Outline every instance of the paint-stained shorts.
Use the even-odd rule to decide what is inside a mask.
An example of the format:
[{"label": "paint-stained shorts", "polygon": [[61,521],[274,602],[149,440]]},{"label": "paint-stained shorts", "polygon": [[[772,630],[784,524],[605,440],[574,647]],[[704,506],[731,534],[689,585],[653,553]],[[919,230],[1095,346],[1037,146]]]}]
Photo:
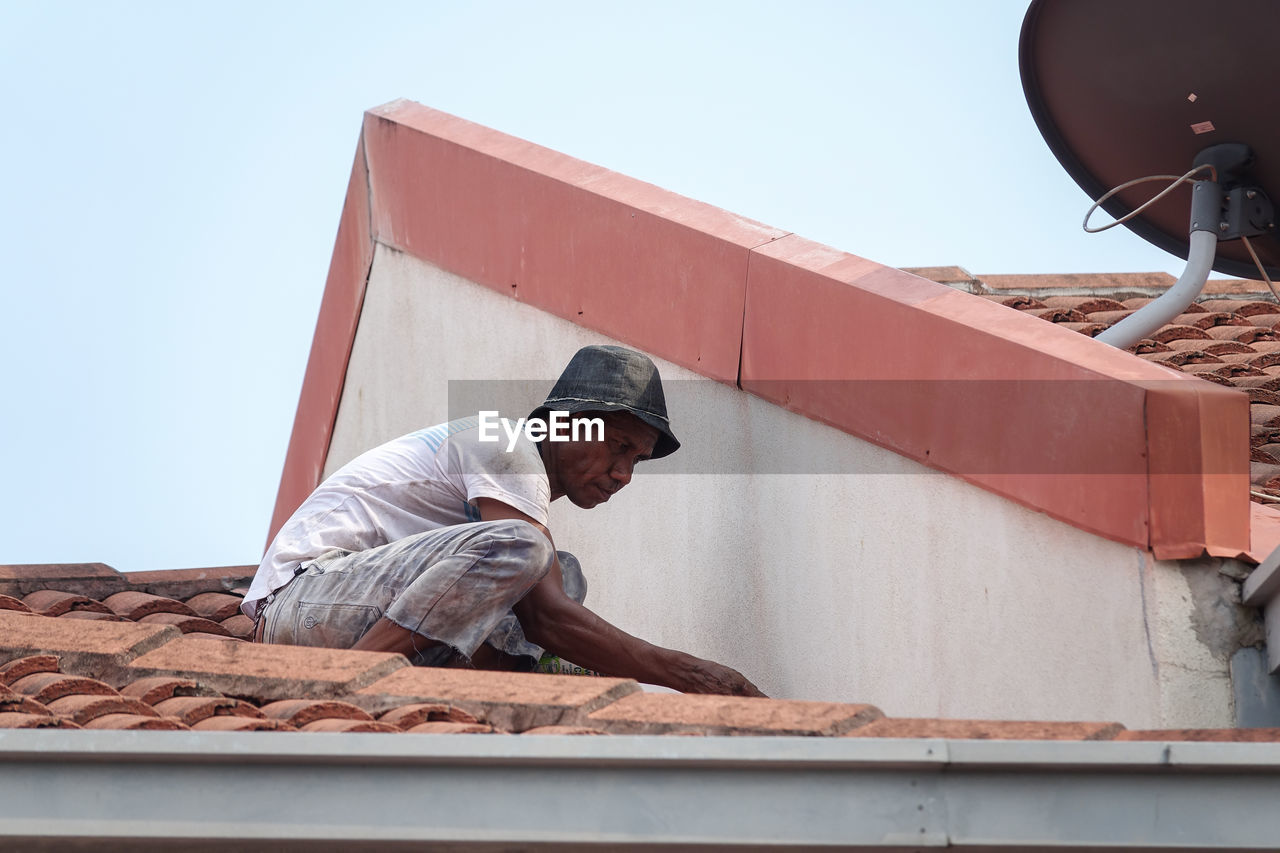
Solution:
[{"label": "paint-stained shorts", "polygon": [[[262,642],[349,649],[379,618],[386,617],[402,627],[440,643],[419,655],[415,663],[434,666],[448,662],[452,650],[470,657],[483,642],[506,653],[539,659],[544,650],[528,642],[511,608],[551,569],[553,552],[549,541],[536,527],[515,519],[444,527],[361,552],[331,551],[300,566],[293,580],[273,595],[263,612]],[[577,559],[563,550],[558,553],[566,595],[580,603],[585,599],[586,583]]]}]

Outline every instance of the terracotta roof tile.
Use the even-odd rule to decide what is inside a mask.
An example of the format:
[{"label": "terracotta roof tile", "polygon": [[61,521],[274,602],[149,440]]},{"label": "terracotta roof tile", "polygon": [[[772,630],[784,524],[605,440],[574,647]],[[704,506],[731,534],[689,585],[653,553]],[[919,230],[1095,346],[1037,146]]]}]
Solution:
[{"label": "terracotta roof tile", "polygon": [[[1251,403],[1260,403],[1270,405],[1280,405],[1280,393],[1273,391],[1260,388],[1251,388],[1247,387],[1242,389],[1247,393]],[[1240,377],[1243,378],[1258,378],[1256,377]]]},{"label": "terracotta roof tile", "polygon": [[887,718],[877,720],[846,733],[844,737],[922,738],[1024,740],[1110,740],[1125,729],[1121,724],[1112,722],[1058,722]]},{"label": "terracotta roof tile", "polygon": [[1124,319],[1132,314],[1132,310],[1126,309],[1121,306],[1121,308],[1110,310],[1105,310],[1089,313],[1087,317],[1089,321],[1110,326]]},{"label": "terracotta roof tile", "polygon": [[1044,309],[1050,307],[1046,303],[1029,296],[1013,295],[984,295],[981,297],[999,304],[1019,310],[1028,309]]},{"label": "terracotta roof tile", "polygon": [[80,728],[75,724],[59,717],[22,713],[8,713],[0,710],[0,729],[9,728],[19,729],[34,728]]},{"label": "terracotta roof tile", "polygon": [[190,727],[194,730],[201,731],[295,731],[296,727],[278,720],[240,716],[212,716],[199,721]]},{"label": "terracotta roof tile", "polygon": [[110,614],[110,610],[102,603],[85,596],[62,590],[45,589],[32,592],[25,596],[22,601],[31,610],[46,616],[59,616],[74,610],[79,610]]},{"label": "terracotta roof tile", "polygon": [[1223,363],[1222,359],[1199,348],[1182,347],[1161,353],[1156,353],[1143,357],[1150,361],[1171,366],[1182,366],[1194,364],[1212,364],[1219,365]]},{"label": "terracotta roof tile", "polygon": [[1084,274],[1053,274],[981,275],[977,277],[980,284],[994,292],[1013,290],[1024,291],[1055,291],[1071,293],[1104,294],[1116,299],[1147,293],[1157,294],[1166,290],[1174,283],[1175,279],[1167,273],[1133,273],[1099,274],[1088,273]]},{"label": "terracotta roof tile", "polygon": [[1157,330],[1149,335],[1150,338],[1162,343],[1168,343],[1174,340],[1191,338],[1192,339],[1206,340],[1211,339],[1211,335],[1199,327],[1187,325],[1167,325]]},{"label": "terracotta roof tile", "polygon": [[242,597],[225,593],[209,592],[196,595],[186,600],[186,605],[200,617],[217,622],[239,615]]},{"label": "terracotta roof tile", "polygon": [[191,680],[166,676],[156,676],[137,679],[120,688],[121,695],[133,697],[152,705],[164,700],[176,697],[219,695],[215,692]]},{"label": "terracotta roof tile", "polygon": [[1237,379],[1234,383],[1237,387],[1248,388],[1258,388],[1275,391],[1280,389],[1280,377],[1265,375],[1265,368],[1263,377],[1244,377]]},{"label": "terracotta roof tile", "polygon": [[236,716],[256,718],[263,718],[264,714],[256,707],[241,700],[218,696],[178,696],[158,701],[153,705],[158,715],[176,718],[189,727],[212,716]]},{"label": "terracotta roof tile", "polygon": [[142,715],[125,713],[115,713],[96,717],[83,725],[84,729],[144,730],[183,730],[189,728],[177,720],[165,717],[151,717]]},{"label": "terracotta roof tile", "polygon": [[1248,319],[1233,314],[1222,312],[1202,312],[1185,313],[1177,317],[1171,322],[1175,325],[1188,325],[1207,330],[1211,328],[1222,326],[1231,326],[1254,327]]},{"label": "terracotta roof tile", "polygon": [[1093,314],[1106,312],[1121,312],[1130,313],[1121,302],[1105,297],[1083,296],[1047,296],[1042,301],[1046,307],[1073,310],[1090,316],[1090,319],[1094,319]]},{"label": "terracotta roof tile", "polygon": [[111,595],[102,602],[113,612],[127,619],[138,621],[147,616],[162,613],[180,614],[186,616],[196,616],[193,610],[184,603],[173,599],[134,590],[130,590]]},{"label": "terracotta roof tile", "polygon": [[1246,355],[1255,358],[1258,354],[1250,345],[1237,341],[1201,341],[1179,340],[1169,343],[1170,348],[1179,350],[1196,349],[1219,357],[1226,361],[1232,360],[1226,356],[1237,355]]},{"label": "terracotta roof tile", "polygon": [[1247,364],[1235,363],[1226,363],[1219,360],[1218,364],[1214,365],[1190,363],[1182,366],[1183,372],[1199,375],[1210,374],[1226,378],[1234,378],[1248,376],[1258,376],[1265,375],[1262,369]]},{"label": "terracotta roof tile", "polygon": [[118,695],[97,695],[77,693],[53,700],[44,702],[45,706],[55,714],[69,719],[82,726],[97,718],[110,714],[123,714],[146,717],[156,717],[161,716],[147,704],[135,699]]},{"label": "terracotta roof tile", "polygon": [[184,634],[200,633],[220,637],[231,637],[230,633],[218,622],[192,615],[187,615],[174,612],[153,612],[138,618],[138,622],[150,624],[167,624],[175,626]]},{"label": "terracotta roof tile", "polygon": [[1090,319],[1082,313],[1074,310],[1054,308],[1046,308],[1044,309],[1029,309],[1023,312],[1056,323],[1085,323]]},{"label": "terracotta roof tile", "polygon": [[487,672],[469,670],[407,667],[397,670],[358,692],[366,700],[361,704],[376,711],[411,700],[421,702],[444,702],[459,706],[482,720],[502,729],[520,731],[538,726],[564,723],[578,724],[585,715],[639,689],[638,685],[631,680],[583,676],[507,673],[501,678],[494,678]]},{"label": "terracotta roof tile", "polygon": [[237,614],[226,618],[222,619],[220,623],[222,628],[230,635],[239,639],[247,640],[252,637],[254,626],[253,620],[242,614]]},{"label": "terracotta roof tile", "polygon": [[948,284],[973,281],[973,277],[967,270],[957,266],[943,266],[939,267],[924,267],[902,268],[905,272],[940,283]]},{"label": "terracotta roof tile", "polygon": [[1205,328],[1205,332],[1211,337],[1220,340],[1232,340],[1244,343],[1251,343],[1264,340],[1276,340],[1276,335],[1273,330],[1252,325],[1240,324],[1236,325],[1223,325]]},{"label": "terracotta roof tile", "polygon": [[872,706],[715,696],[641,693],[628,696],[589,715],[590,723],[612,733],[629,734],[660,734],[683,731],[711,734],[745,735],[750,734],[823,735],[839,734],[882,717],[881,712]]},{"label": "terracotta roof tile", "polygon": [[[400,728],[373,720],[363,720],[340,718],[322,718],[300,726],[300,730],[306,732],[363,733],[379,732],[384,733],[400,733]],[[428,725],[442,725],[459,726],[476,724],[424,724]]]},{"label": "terracotta roof tile", "polygon": [[163,570],[144,572],[132,572],[122,576],[121,588],[135,589],[160,596],[178,599],[186,599],[204,592],[227,592],[243,596],[256,570],[256,565]]},{"label": "terracotta roof tile", "polygon": [[64,619],[115,622],[130,621],[114,614],[88,610],[71,610],[60,615],[56,618]]},{"label": "terracotta roof tile", "polygon": [[1265,488],[1275,488],[1280,485],[1280,465],[1250,462],[1250,483]]},{"label": "terracotta roof tile", "polygon": [[317,720],[333,718],[347,720],[372,721],[374,717],[360,708],[347,702],[303,699],[289,699],[270,703],[261,707],[261,714],[267,718],[281,720],[301,728]]},{"label": "terracotta roof tile", "polygon": [[146,625],[124,622],[73,621],[67,619],[0,611],[0,636],[5,636],[8,654],[15,657],[31,654],[50,653],[59,655],[63,667],[94,677],[117,671],[138,655],[161,646],[169,640],[179,636],[179,632],[170,626]]},{"label": "terracotta roof tile", "polygon": [[233,640],[214,641],[182,636],[138,658],[129,665],[130,676],[175,675],[198,681],[224,694],[266,702],[303,696],[326,698],[351,694],[385,675],[408,665],[403,656],[371,652],[284,646],[267,646]]},{"label": "terracotta roof tile", "polygon": [[75,694],[118,696],[115,690],[108,685],[95,679],[55,672],[39,672],[24,676],[14,681],[9,686],[14,692],[24,694],[47,706],[52,701]]},{"label": "terracotta roof tile", "polygon": [[240,642],[244,642],[242,638],[232,637],[227,633],[211,633],[200,631],[192,631],[183,635],[189,638],[218,641]]},{"label": "terracotta roof tile", "polygon": [[[492,726],[478,722],[474,723],[442,721],[426,721],[403,730],[410,733],[419,734],[459,734],[490,733],[495,731]],[[571,729],[576,727],[540,727],[545,728]]]},{"label": "terracotta roof tile", "polygon": [[379,715],[378,720],[403,728],[407,728],[427,722],[441,722],[472,723],[479,722],[475,716],[463,710],[444,703],[408,703],[389,710]]},{"label": "terracotta roof tile", "polygon": [[11,693],[0,697],[0,713],[15,713],[53,716],[52,712],[42,704],[27,696]]},{"label": "terracotta roof tile", "polygon": [[1238,728],[1236,729],[1180,729],[1158,730],[1127,730],[1118,734],[1114,739],[1118,741],[1182,741],[1205,742],[1280,742],[1280,728]]},{"label": "terracotta roof tile", "polygon": [[11,610],[21,612],[31,612],[30,608],[21,600],[8,595],[0,594],[0,610]]},{"label": "terracotta roof tile", "polygon": [[[101,563],[90,563],[86,564],[18,564],[0,565],[0,580],[10,580],[18,582],[17,586],[29,585],[28,591],[47,588],[62,588],[59,584],[74,584],[78,587],[92,586],[94,580],[108,580],[114,586],[118,585],[121,576],[113,568]],[[90,594],[82,590],[83,594]]]},{"label": "terracotta roof tile", "polygon": [[1063,322],[1056,324],[1060,326],[1090,337],[1095,337],[1100,333],[1109,327],[1109,324],[1089,321],[1090,322]]},{"label": "terracotta roof tile", "polygon": [[534,735],[576,736],[585,735],[607,735],[602,729],[584,726],[543,726],[524,731],[523,736]]},{"label": "terracotta roof tile", "polygon": [[0,684],[10,685],[17,680],[34,673],[56,673],[60,671],[59,664],[59,659],[56,655],[42,654],[24,656],[11,660],[0,667]]},{"label": "terracotta roof tile", "polygon": [[1251,446],[1258,446],[1280,442],[1280,429],[1272,427],[1267,427],[1257,424],[1250,424],[1250,440]]},{"label": "terracotta roof tile", "polygon": [[[1229,312],[1248,317],[1258,315],[1280,315],[1280,304],[1272,302],[1257,300],[1212,299],[1198,303],[1199,307],[1206,311],[1217,312]],[[1280,321],[1280,316],[1276,317]]]}]

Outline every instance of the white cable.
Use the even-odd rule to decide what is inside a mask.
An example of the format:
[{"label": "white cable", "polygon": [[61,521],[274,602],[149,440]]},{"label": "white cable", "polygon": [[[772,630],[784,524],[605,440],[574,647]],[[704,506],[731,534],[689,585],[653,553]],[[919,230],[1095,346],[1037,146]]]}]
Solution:
[{"label": "white cable", "polygon": [[[1082,224],[1083,230],[1088,233],[1099,233],[1121,224],[1135,217],[1182,184],[1189,181],[1195,174],[1206,169],[1210,170],[1212,180],[1217,181],[1216,169],[1210,164],[1203,164],[1193,168],[1181,176],[1163,175],[1153,175],[1131,180],[1113,188],[1092,204],[1088,210]],[[1102,226],[1091,228],[1088,223],[1094,212],[1114,195],[1128,188],[1139,184],[1157,180],[1167,180],[1172,182],[1165,189],[1122,217]],[[1280,295],[1247,237],[1242,235],[1241,238],[1269,290],[1276,301],[1280,304]]]},{"label": "white cable", "polygon": [[1280,303],[1280,296],[1261,262],[1247,237],[1242,235],[1241,238],[1263,279],[1276,301]]},{"label": "white cable", "polygon": [[[1099,233],[1121,224],[1138,215],[1199,172],[1208,169],[1213,173],[1213,178],[1216,182],[1216,171],[1211,164],[1203,164],[1190,170],[1181,176],[1163,175],[1153,175],[1135,179],[1124,183],[1112,189],[1095,201],[1086,214],[1082,227],[1088,233]],[[1159,193],[1121,218],[1102,226],[1091,228],[1088,223],[1094,211],[1117,193],[1135,185],[1156,180],[1167,180],[1173,182]]]}]

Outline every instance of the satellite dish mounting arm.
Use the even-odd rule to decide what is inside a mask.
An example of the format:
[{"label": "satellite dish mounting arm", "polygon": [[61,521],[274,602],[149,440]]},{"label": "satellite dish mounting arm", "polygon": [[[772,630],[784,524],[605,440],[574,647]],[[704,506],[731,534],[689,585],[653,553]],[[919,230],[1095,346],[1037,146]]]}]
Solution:
[{"label": "satellite dish mounting arm", "polygon": [[1274,216],[1270,202],[1260,188],[1242,184],[1243,175],[1253,163],[1253,153],[1247,145],[1240,143],[1223,143],[1203,149],[1194,160],[1194,167],[1210,167],[1214,179],[1193,181],[1187,265],[1182,275],[1172,287],[1158,298],[1098,335],[1097,340],[1123,349],[1129,348],[1184,312],[1202,291],[1214,262],[1218,242],[1265,233]]}]

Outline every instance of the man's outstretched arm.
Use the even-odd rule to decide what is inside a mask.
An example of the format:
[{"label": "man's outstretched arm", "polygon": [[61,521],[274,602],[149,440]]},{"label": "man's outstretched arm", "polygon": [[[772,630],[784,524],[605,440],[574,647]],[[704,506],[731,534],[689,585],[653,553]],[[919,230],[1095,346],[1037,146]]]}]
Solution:
[{"label": "man's outstretched arm", "polygon": [[[678,651],[657,646],[626,633],[564,594],[560,565],[557,559],[549,572],[513,609],[527,638],[532,642],[576,664],[605,675],[631,678],[691,693],[710,693],[762,697],[763,693],[737,671],[717,663]],[[493,499],[479,498],[477,502],[482,520],[519,519],[532,524],[551,540],[548,529],[509,505]]]}]

